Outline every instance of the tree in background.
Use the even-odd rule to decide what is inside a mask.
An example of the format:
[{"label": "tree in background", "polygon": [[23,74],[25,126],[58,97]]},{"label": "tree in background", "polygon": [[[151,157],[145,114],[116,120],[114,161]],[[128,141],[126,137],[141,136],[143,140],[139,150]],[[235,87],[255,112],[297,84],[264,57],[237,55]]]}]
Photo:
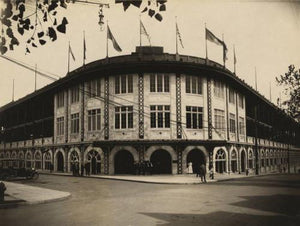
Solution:
[{"label": "tree in background", "polygon": [[[27,40],[26,43],[26,54],[30,53],[30,49],[33,48],[44,45],[49,41],[56,41],[58,37],[58,33],[66,33],[68,21],[66,17],[62,15],[64,13],[60,9],[67,10],[68,4],[72,3],[85,4],[92,4],[99,8],[98,23],[102,31],[103,30],[104,18],[103,8],[109,8],[109,4],[103,3],[103,0],[0,0],[0,3],[4,5],[1,10],[0,19],[1,23],[0,44],[0,52],[3,56],[8,50],[14,50],[15,46],[19,46],[20,42],[18,37],[25,36]],[[125,12],[131,5],[142,9],[140,13],[147,13],[149,17],[154,18],[158,21],[162,21],[163,16],[159,13],[166,10],[166,0],[115,0],[114,4],[123,4],[123,8]]]},{"label": "tree in background", "polygon": [[288,72],[283,75],[281,75],[278,77],[276,77],[277,84],[284,87],[285,89],[285,93],[288,97],[288,100],[283,101],[282,105],[286,107],[286,111],[290,116],[294,118],[299,122],[300,122],[300,69],[297,70],[294,65],[290,65],[288,68]]}]

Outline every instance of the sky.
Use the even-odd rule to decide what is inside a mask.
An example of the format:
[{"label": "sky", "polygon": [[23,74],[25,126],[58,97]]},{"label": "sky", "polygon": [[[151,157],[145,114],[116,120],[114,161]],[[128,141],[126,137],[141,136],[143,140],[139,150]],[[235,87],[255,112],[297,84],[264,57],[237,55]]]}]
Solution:
[{"label": "sky", "polygon": [[[162,12],[163,20],[160,22],[144,13],[140,13],[146,3],[145,1],[140,9],[132,6],[124,13],[122,4],[115,4],[115,0],[90,0],[110,4],[110,9],[104,8],[105,24],[107,20],[113,34],[123,51],[119,53],[113,49],[111,42],[109,42],[109,56],[125,55],[135,51],[135,47],[139,45],[139,16],[151,38],[151,46],[163,46],[165,52],[175,54],[175,18],[176,16],[184,47],[178,46],[179,54],[201,57],[205,58],[205,26],[222,40],[222,34],[228,49],[228,59],[225,66],[233,72],[233,46],[235,46],[237,62],[237,75],[251,86],[255,88],[255,66],[257,71],[257,88],[261,94],[270,99],[270,85],[272,96],[272,102],[275,103],[280,94],[283,100],[282,88],[276,85],[275,77],[287,72],[289,64],[293,64],[300,69],[300,1],[288,1],[214,0],[167,0],[166,11]],[[70,69],[73,70],[83,65],[83,31],[85,34],[87,63],[104,58],[106,54],[106,29],[101,31],[98,21],[99,6],[92,4],[75,3],[69,4],[67,9],[59,9],[57,18],[68,17],[67,34],[58,34],[58,39],[54,42],[48,41],[46,45],[30,49],[31,53],[25,56],[26,41],[31,34],[30,32],[26,37],[18,36],[21,44],[12,51],[8,51],[5,56],[15,59],[34,68],[36,63],[38,70],[63,77],[67,74],[68,48],[69,41],[76,60],[70,60]],[[12,101],[12,86],[14,79],[14,100],[21,98],[34,91],[35,83],[35,77],[33,72],[8,61],[0,57],[0,107]],[[208,41],[208,58],[222,64],[222,47]],[[41,76],[37,76],[37,90],[54,81]],[[32,1],[26,0],[27,15],[31,14],[34,9]],[[142,35],[142,45],[149,45],[146,37]],[[46,27],[45,23],[43,27],[38,26],[38,31],[42,31]],[[0,8],[4,6],[0,0]]]}]

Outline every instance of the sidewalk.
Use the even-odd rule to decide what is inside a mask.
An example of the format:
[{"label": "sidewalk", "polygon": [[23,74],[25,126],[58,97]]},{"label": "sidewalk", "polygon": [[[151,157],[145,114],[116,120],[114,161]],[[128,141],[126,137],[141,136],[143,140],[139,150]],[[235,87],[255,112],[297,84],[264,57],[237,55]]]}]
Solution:
[{"label": "sidewalk", "polygon": [[[90,178],[116,180],[136,182],[144,183],[165,184],[200,184],[202,183],[200,178],[195,176],[195,174],[183,174],[179,175],[95,175],[85,176],[83,177]],[[247,177],[245,174],[215,174],[215,176],[214,180],[209,179],[207,175],[207,182],[209,183],[221,181],[235,180],[236,179],[250,177],[257,177],[257,175],[253,174],[249,174]],[[54,172],[56,173],[51,173],[48,171],[41,171],[38,173],[43,174],[49,175],[68,176],[74,176],[70,173],[62,173]],[[275,173],[270,173],[266,174],[262,174],[258,176],[274,174]]]},{"label": "sidewalk", "polygon": [[65,199],[71,195],[69,192],[65,192],[49,189],[32,186],[16,183],[9,182],[5,181],[6,188],[5,195],[4,203],[0,203],[0,209],[2,208],[15,207],[19,205],[30,204],[28,205],[34,204],[45,203]]}]

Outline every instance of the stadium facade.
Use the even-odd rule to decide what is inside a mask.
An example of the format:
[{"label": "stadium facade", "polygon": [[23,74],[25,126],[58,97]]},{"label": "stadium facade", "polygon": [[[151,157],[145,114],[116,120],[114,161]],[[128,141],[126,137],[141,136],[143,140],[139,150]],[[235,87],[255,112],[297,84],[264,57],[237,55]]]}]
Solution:
[{"label": "stadium facade", "polygon": [[162,47],[137,47],[136,52],[129,55],[107,58],[90,63],[70,73],[65,77],[27,96],[0,108],[0,121],[1,133],[0,158],[24,159],[26,167],[33,167],[43,170],[49,170],[52,163],[56,172],[70,172],[74,162],[80,162],[80,167],[88,162],[92,174],[134,174],[134,162],[152,161],[154,174],[184,174],[188,164],[192,161],[194,170],[203,162],[209,170],[212,166],[215,173],[244,173],[248,168],[261,173],[275,172],[286,168],[296,173],[300,167],[300,125],[281,110],[223,66],[210,60],[195,57],[164,53]]}]

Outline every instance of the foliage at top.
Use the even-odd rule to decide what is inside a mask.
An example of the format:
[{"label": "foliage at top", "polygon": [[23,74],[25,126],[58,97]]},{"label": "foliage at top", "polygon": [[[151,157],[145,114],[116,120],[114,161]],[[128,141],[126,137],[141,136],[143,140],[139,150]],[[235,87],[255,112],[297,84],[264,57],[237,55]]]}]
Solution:
[{"label": "foliage at top", "polygon": [[294,118],[299,120],[300,116],[300,69],[297,70],[294,65],[290,65],[288,68],[288,72],[283,75],[281,75],[278,77],[276,77],[277,84],[282,86],[285,87],[285,94],[288,95],[289,99],[283,102],[283,105],[286,106],[286,110],[289,115]]},{"label": "foliage at top", "polygon": [[[20,44],[18,37],[28,34],[25,39],[27,39],[26,44],[26,54],[30,53],[30,49],[45,45],[49,41],[56,41],[59,33],[66,34],[68,21],[65,16],[60,16],[59,13],[61,13],[60,9],[67,9],[69,3],[73,3],[92,4],[99,7],[99,24],[101,27],[104,23],[103,7],[109,5],[100,2],[102,0],[23,0],[1,0],[4,6],[1,12],[0,18],[2,26],[0,37],[0,52],[3,56],[8,50],[14,50],[14,48]],[[166,0],[149,0],[145,1],[139,0],[115,0],[115,4],[123,4],[124,12],[132,5],[139,8],[144,5],[142,13],[148,12],[148,16],[154,18],[159,21],[163,19],[161,14],[159,12],[166,10]]]}]

